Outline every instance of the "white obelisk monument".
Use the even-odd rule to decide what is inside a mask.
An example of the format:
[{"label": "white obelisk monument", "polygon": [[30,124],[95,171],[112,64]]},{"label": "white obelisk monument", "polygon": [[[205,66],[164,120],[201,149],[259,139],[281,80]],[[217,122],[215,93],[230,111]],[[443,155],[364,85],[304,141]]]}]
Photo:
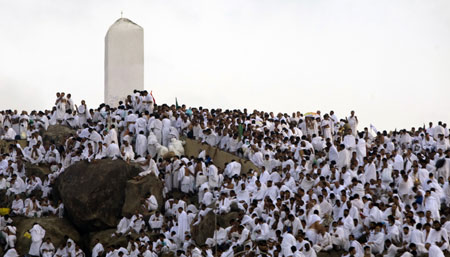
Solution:
[{"label": "white obelisk monument", "polygon": [[120,18],[115,23],[110,26],[105,38],[105,81],[104,102],[111,106],[116,107],[119,101],[125,99],[128,95],[132,94],[134,89],[140,90],[144,90],[144,63],[143,28],[130,20],[126,18]]}]

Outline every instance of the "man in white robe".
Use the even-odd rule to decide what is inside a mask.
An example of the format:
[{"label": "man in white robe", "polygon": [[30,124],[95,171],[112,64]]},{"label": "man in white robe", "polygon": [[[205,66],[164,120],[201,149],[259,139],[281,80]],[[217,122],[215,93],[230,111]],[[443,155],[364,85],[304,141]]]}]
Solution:
[{"label": "man in white robe", "polygon": [[146,204],[148,207],[148,211],[152,212],[157,210],[158,208],[158,203],[156,197],[154,195],[150,195],[150,197],[145,200]]},{"label": "man in white robe", "polygon": [[178,175],[178,181],[180,182],[181,186],[181,188],[180,188],[182,192],[187,194],[192,192],[195,179],[192,172],[191,172],[190,168],[184,166],[180,168]]},{"label": "man in white robe", "polygon": [[445,203],[447,207],[450,207],[450,178],[449,176],[443,187],[444,200],[444,204]]},{"label": "man in white robe", "polygon": [[345,209],[343,213],[344,215],[342,222],[343,222],[343,227],[345,232],[345,236],[348,237],[349,234],[352,233],[355,228],[354,222],[353,219],[354,218],[349,215],[349,210],[347,209]]},{"label": "man in white robe", "polygon": [[347,239],[345,236],[345,232],[342,226],[338,226],[338,222],[334,221],[332,223],[332,228],[330,232],[332,243],[339,248],[343,248],[347,241]]},{"label": "man in white robe", "polygon": [[345,145],[341,144],[339,147],[338,158],[336,166],[340,169],[342,169],[345,165],[345,167],[349,167],[351,156],[349,152],[345,147]]},{"label": "man in white robe", "polygon": [[149,162],[148,163],[148,165],[143,165],[143,168],[147,168],[144,171],[140,172],[136,178],[138,180],[153,173],[156,177],[158,177],[160,172],[156,163],[151,157],[150,155],[147,156],[147,160],[145,163]]},{"label": "man in white robe", "polygon": [[136,233],[138,233],[143,229],[145,225],[145,221],[143,219],[143,215],[141,214],[137,214],[132,216],[130,224],[130,228]]},{"label": "man in white robe", "polygon": [[140,117],[136,120],[135,127],[135,131],[138,136],[141,133],[139,132],[143,132],[145,133],[147,125],[147,121],[145,116],[139,115]]},{"label": "man in white robe", "polygon": [[283,256],[288,257],[288,256],[292,256],[293,254],[291,250],[291,247],[296,245],[296,241],[297,242],[294,236],[289,232],[285,232],[282,237],[281,247]]},{"label": "man in white robe", "polygon": [[352,133],[355,137],[357,133],[358,119],[356,115],[355,117],[355,113],[352,109],[351,114],[351,116],[347,118],[348,124],[349,124],[352,131]]},{"label": "man in white robe", "polygon": [[167,117],[162,120],[162,146],[163,144],[166,148],[168,146],[169,140],[169,136],[171,125],[171,121]]},{"label": "man in white robe", "polygon": [[327,113],[326,115],[325,113],[324,118],[321,123],[321,127],[323,132],[322,134],[324,139],[332,139],[332,121]]},{"label": "man in white robe", "polygon": [[163,124],[162,122],[159,118],[155,118],[151,124],[149,121],[149,125],[152,129],[152,130],[156,137],[158,143],[161,144],[162,144],[162,132]]},{"label": "man in white robe", "polygon": [[427,238],[426,243],[429,243],[433,245],[437,245],[441,250],[445,251],[445,250],[449,251],[449,239],[447,231],[443,228],[442,228],[440,223],[438,222],[440,221],[434,221],[433,225],[433,229],[431,229]]},{"label": "man in white robe", "polygon": [[63,96],[59,99],[58,100],[56,104],[56,111],[55,116],[56,114],[56,120],[60,123],[63,119],[64,115],[66,112],[66,100],[64,96],[62,95]]},{"label": "man in white robe", "polygon": [[126,233],[130,230],[131,220],[129,218],[125,217],[123,217],[120,221],[117,227],[115,234],[118,236],[120,236]]},{"label": "man in white robe", "polygon": [[236,134],[232,136],[234,137],[232,138],[230,138],[228,142],[227,149],[228,151],[232,153],[236,153],[237,150],[242,146],[242,142],[238,139],[238,135]]},{"label": "man in white robe", "polygon": [[381,174],[381,180],[384,186],[384,187],[388,187],[390,183],[394,182],[393,181],[392,174],[392,167],[389,165],[388,164],[386,159],[383,159],[383,164]]},{"label": "man in white robe", "polygon": [[208,184],[211,190],[219,186],[219,178],[218,169],[212,162],[208,162],[210,163],[207,163],[208,177]]},{"label": "man in white robe", "polygon": [[104,248],[102,244],[101,244],[99,239],[95,239],[95,244],[92,250],[92,257],[98,257],[102,256],[104,252]]},{"label": "man in white robe", "polygon": [[147,138],[144,134],[144,131],[140,131],[136,138],[135,149],[137,155],[142,157],[146,156],[146,154],[148,146],[147,142]]},{"label": "man in white robe", "polygon": [[77,107],[75,104],[75,106],[78,114],[78,118],[79,126],[82,127],[85,123],[86,125],[87,119],[88,121],[89,115],[88,110],[86,104],[84,100],[82,100],[81,103],[81,105]]},{"label": "man in white robe", "polygon": [[[208,206],[213,202],[214,198],[213,194],[208,190],[208,187],[205,187],[203,191],[203,195],[201,199],[201,203],[202,203],[206,206]],[[200,200],[200,197],[199,198]]]},{"label": "man in white robe", "polygon": [[53,256],[55,252],[55,248],[49,237],[47,237],[44,243],[43,242],[40,248],[41,256],[44,257],[53,257]]},{"label": "man in white robe", "polygon": [[15,140],[16,134],[17,134],[13,128],[7,126],[6,125],[4,129],[6,132],[3,136],[2,135],[0,139],[7,140]]},{"label": "man in white robe", "polygon": [[444,253],[443,252],[438,246],[430,244],[431,243],[427,243],[426,242],[425,247],[428,252],[428,256],[431,257],[445,257]]},{"label": "man in white robe", "polygon": [[61,244],[56,250],[56,252],[54,256],[55,257],[64,257],[68,255],[67,249],[65,248],[65,244]]},{"label": "man in white robe", "polygon": [[296,237],[301,229],[302,230],[303,230],[303,226],[299,218],[294,216],[295,215],[289,214],[288,216],[288,220],[286,220],[285,225],[286,226],[290,227],[292,231],[292,234]]},{"label": "man in white robe", "polygon": [[395,150],[394,151],[392,154],[395,155],[394,160],[393,169],[399,171],[405,170],[404,169],[404,162],[403,158],[399,152]]},{"label": "man in white robe", "polygon": [[431,192],[432,191],[426,191],[425,196],[425,200],[424,198],[425,204],[425,210],[431,212],[432,216],[433,219],[438,220],[440,217],[440,208],[439,199],[436,198]]},{"label": "man in white robe", "polygon": [[387,234],[386,238],[390,239],[392,243],[401,243],[400,232],[399,226],[395,223],[395,219],[394,216],[390,216],[392,215],[388,216],[388,224],[386,228],[387,232]]},{"label": "man in white robe", "polygon": [[234,176],[235,175],[239,176],[241,171],[241,164],[238,162],[234,160],[231,161],[233,162],[228,163],[225,169],[224,175],[230,177],[230,178]]},{"label": "man in white robe", "polygon": [[397,253],[400,248],[395,245],[388,239],[385,242],[386,252],[385,257],[396,257],[397,255]]},{"label": "man in white robe", "polygon": [[46,232],[38,223],[34,223],[33,227],[29,230],[31,237],[31,243],[30,248],[28,254],[32,256],[40,256],[40,248],[46,233]]},{"label": "man in white robe", "polygon": [[158,139],[154,133],[155,132],[150,132],[150,133],[147,140],[147,147],[148,153],[152,156],[156,156],[157,152]]},{"label": "man in white robe", "polygon": [[228,213],[230,211],[231,207],[231,202],[227,195],[227,193],[223,192],[222,192],[218,200],[218,205],[219,203],[218,209],[219,207],[219,213]]},{"label": "man in white robe", "polygon": [[17,240],[16,234],[17,230],[15,226],[11,225],[7,225],[3,230],[4,231],[0,231],[5,239],[6,239],[6,248],[15,248],[16,238]]},{"label": "man in white robe", "polygon": [[143,92],[142,101],[142,108],[143,110],[147,110],[149,113],[153,113],[154,108],[154,104],[153,97],[146,91]]},{"label": "man in white robe", "polygon": [[35,122],[36,120],[36,125],[38,128],[37,124],[38,125],[42,127],[43,127],[46,131],[49,125],[49,120],[47,116],[42,112],[40,111],[37,116]]},{"label": "man in white robe", "polygon": [[445,138],[443,134],[439,134],[438,139],[436,141],[436,150],[442,150],[444,152],[449,149],[449,146],[450,144],[447,138]]},{"label": "man in white robe", "polygon": [[368,245],[372,248],[371,249],[372,253],[376,254],[380,254],[384,251],[384,247],[385,237],[383,232],[381,232],[381,228],[380,225],[376,225],[375,230],[369,237],[367,244]]},{"label": "man in white robe", "polygon": [[365,138],[364,140],[362,133],[360,137],[357,141],[356,148],[357,157],[359,162],[359,163],[363,163],[363,159],[365,158],[367,154],[366,143]]},{"label": "man in white robe", "polygon": [[263,155],[260,151],[259,152],[255,146],[251,146],[251,150],[249,154],[249,158],[256,167],[261,168],[264,164],[264,159]]},{"label": "man in white robe", "polygon": [[182,141],[175,138],[171,138],[168,146],[168,150],[175,153],[175,155],[179,156],[180,157],[184,155],[185,154],[184,151],[183,143]]},{"label": "man in white robe", "polygon": [[118,145],[115,141],[111,141],[113,142],[107,147],[106,154],[106,156],[109,158],[116,159],[120,157],[121,157],[121,153],[120,149]]},{"label": "man in white robe", "polygon": [[4,256],[5,257],[19,257],[18,253],[17,253],[16,249],[12,248],[12,249],[7,250]]},{"label": "man in white robe", "polygon": [[[110,142],[114,142],[118,144],[119,140],[116,127],[114,126],[116,125],[111,125],[111,127],[108,133],[108,137],[110,141]],[[107,145],[109,145],[108,142]]]},{"label": "man in white robe", "polygon": [[134,160],[135,156],[135,154],[131,145],[126,141],[124,141],[124,143],[121,148],[122,157],[125,161],[129,162]]},{"label": "man in white robe", "polygon": [[314,250],[317,252],[324,251],[328,251],[332,249],[333,248],[331,236],[329,233],[324,230],[322,230],[318,233],[317,238],[317,243],[313,245]]},{"label": "man in white robe", "polygon": [[346,147],[348,149],[352,151],[356,149],[356,139],[354,135],[349,132],[348,133],[344,138],[343,143]]},{"label": "man in white robe", "polygon": [[21,178],[15,174],[13,174],[11,182],[11,186],[7,191],[6,195],[15,194],[20,194],[26,191],[26,185],[22,178]]},{"label": "man in white robe", "polygon": [[23,213],[24,207],[24,203],[19,194],[18,193],[15,197],[15,198],[12,203],[11,210],[13,214],[18,215],[22,215]]},{"label": "man in white robe", "polygon": [[163,224],[164,219],[163,218],[159,211],[156,211],[155,213],[150,216],[149,223],[151,229],[156,232],[159,232]]},{"label": "man in white robe", "polygon": [[364,175],[365,177],[367,182],[369,182],[372,180],[377,180],[377,174],[376,167],[374,163],[372,158],[369,157],[368,162],[365,166],[364,169]]},{"label": "man in white robe", "polygon": [[206,143],[211,146],[216,146],[217,142],[217,137],[216,133],[212,130],[208,128],[209,129],[204,130],[203,133],[203,142]]},{"label": "man in white robe", "polygon": [[303,247],[302,246],[302,250],[301,253],[306,257],[316,257],[317,255],[315,251],[311,246],[309,242],[305,243]]},{"label": "man in white robe", "polygon": [[181,241],[185,239],[185,234],[190,231],[190,225],[188,219],[187,213],[182,209],[184,208],[179,207],[178,209],[178,213],[179,213],[177,225],[178,225],[177,234],[177,235]]}]

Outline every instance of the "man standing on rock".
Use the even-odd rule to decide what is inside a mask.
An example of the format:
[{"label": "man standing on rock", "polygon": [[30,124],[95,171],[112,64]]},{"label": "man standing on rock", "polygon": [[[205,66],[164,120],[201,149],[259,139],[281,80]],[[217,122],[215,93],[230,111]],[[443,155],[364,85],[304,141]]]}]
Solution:
[{"label": "man standing on rock", "polygon": [[40,256],[40,248],[46,232],[38,223],[34,223],[34,224],[30,231],[31,238],[32,244],[31,242],[29,253],[27,253],[31,256]]}]

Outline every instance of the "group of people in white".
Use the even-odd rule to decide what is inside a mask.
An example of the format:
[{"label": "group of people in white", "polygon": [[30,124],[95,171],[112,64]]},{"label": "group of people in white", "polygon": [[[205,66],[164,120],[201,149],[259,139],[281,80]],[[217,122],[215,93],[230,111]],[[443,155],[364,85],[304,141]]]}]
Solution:
[{"label": "group of people in white", "polygon": [[[13,197],[10,214],[32,217],[47,215],[63,216],[64,204],[52,202],[50,195],[52,182],[70,165],[79,161],[92,161],[105,158],[121,159],[141,164],[143,170],[136,180],[153,173],[164,182],[164,206],[158,206],[155,196],[149,195],[142,202],[142,208],[134,215],[121,218],[113,237],[128,237],[128,247],[105,246],[98,240],[91,251],[93,257],[106,256],[155,257],[172,251],[178,256],[227,256],[242,255],[257,256],[314,257],[319,252],[342,250],[344,256],[428,256],[439,257],[450,252],[450,223],[447,219],[450,202],[450,155],[449,130],[445,123],[391,132],[378,132],[375,128],[358,130],[358,119],[353,111],[345,119],[338,119],[334,112],[276,114],[259,111],[188,108],[181,106],[156,105],[152,96],[145,91],[135,91],[115,108],[104,104],[95,109],[89,109],[83,100],[79,106],[75,105],[70,94],[58,93],[55,105],[51,111],[32,112],[0,111],[0,137],[10,141],[12,146],[0,156],[0,188],[9,197]],[[32,243],[29,254],[33,256],[81,257],[86,254],[68,237],[66,243],[56,248],[45,234],[45,229],[36,223],[30,232]],[[219,168],[204,151],[195,156],[184,156],[183,137],[192,138],[236,155],[237,159]],[[226,227],[216,226],[212,236],[201,245],[193,239],[192,228],[201,223],[210,212],[221,217],[233,212],[238,214]],[[39,132],[57,123],[77,130],[75,135],[67,139],[63,146],[44,144]],[[0,221],[0,228],[5,239],[8,257],[18,256],[15,249],[16,229],[10,216],[3,216]],[[37,176],[26,176],[26,163],[50,166],[51,173],[43,181]],[[257,168],[248,173],[242,172],[241,159],[249,159]],[[27,146],[13,143],[16,139],[26,139]],[[174,197],[174,192],[181,192],[184,198]],[[150,232],[157,236],[149,237]]]}]

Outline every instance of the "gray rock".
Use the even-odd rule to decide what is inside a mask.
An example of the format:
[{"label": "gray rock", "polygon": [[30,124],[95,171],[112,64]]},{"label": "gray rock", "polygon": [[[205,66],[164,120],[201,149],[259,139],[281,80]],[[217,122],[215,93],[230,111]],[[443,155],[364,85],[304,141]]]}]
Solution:
[{"label": "gray rock", "polygon": [[54,145],[60,146],[64,145],[66,140],[70,137],[74,135],[76,135],[76,131],[73,129],[66,126],[60,125],[50,125],[46,131],[41,131],[41,135],[44,143],[44,145],[56,144]]},{"label": "gray rock", "polygon": [[25,164],[25,168],[26,176],[29,177],[32,175],[36,175],[35,176],[40,178],[43,181],[47,178],[48,174],[52,173],[51,172],[50,169],[47,165],[41,164],[43,165],[34,165],[30,163],[26,162]]},{"label": "gray rock", "polygon": [[[239,212],[230,212],[226,214],[218,215],[216,219],[214,212],[210,210],[205,216],[199,224],[191,228],[191,234],[193,239],[197,245],[203,245],[207,238],[213,238],[215,228],[221,227],[224,228],[230,226],[230,221],[239,217]],[[217,218],[217,226],[214,224]]]},{"label": "gray rock", "polygon": [[17,217],[19,218],[14,218],[14,222],[17,228],[17,238],[16,249],[21,256],[27,254],[28,254],[29,248],[31,244],[31,240],[23,235],[33,227],[34,223],[37,223],[43,227],[46,231],[45,238],[50,237],[55,248],[62,244],[64,241],[65,234],[75,241],[75,243],[80,244],[80,235],[70,222],[65,219],[63,219],[56,217],[30,218]]},{"label": "gray rock", "polygon": [[158,202],[159,209],[161,210],[164,205],[164,201],[162,192],[164,187],[163,183],[153,174],[146,176],[139,181],[135,180],[131,180],[127,181],[125,192],[125,200],[122,209],[122,216],[126,216],[135,214],[135,211],[140,209],[141,204],[141,200],[145,197],[147,193],[154,195]]},{"label": "gray rock", "polygon": [[66,213],[70,221],[82,232],[89,232],[103,230],[110,228],[116,227],[120,219],[123,205],[125,201],[125,188],[128,180],[137,175],[141,171],[138,167],[130,165],[121,160],[113,160],[105,159],[91,162],[81,161],[72,165],[63,173],[56,180],[54,189],[64,203]]}]

